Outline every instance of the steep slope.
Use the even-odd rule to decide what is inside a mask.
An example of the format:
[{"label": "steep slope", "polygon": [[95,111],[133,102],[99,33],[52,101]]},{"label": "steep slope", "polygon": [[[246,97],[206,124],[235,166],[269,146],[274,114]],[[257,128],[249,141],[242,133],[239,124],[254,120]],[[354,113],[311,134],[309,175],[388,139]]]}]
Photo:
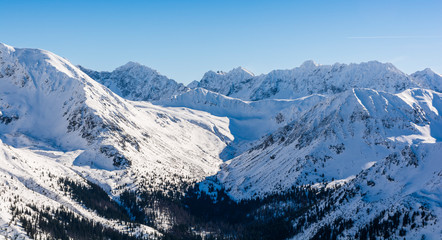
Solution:
[{"label": "steep slope", "polygon": [[420,86],[427,89],[431,89],[440,92],[442,92],[442,76],[428,68],[425,69],[421,71],[416,72],[411,75],[419,85]]},{"label": "steep slope", "polygon": [[201,88],[196,88],[171,98],[156,102],[154,103],[164,106],[183,107],[205,111],[216,116],[225,117],[229,117],[229,128],[235,139],[224,151],[223,158],[228,159],[238,155],[250,147],[249,143],[257,140],[263,136],[272,132],[289,123],[326,97],[319,95],[313,95],[291,100],[279,100],[269,99],[258,101],[245,101],[238,99],[229,97]]},{"label": "steep slope", "polygon": [[[99,177],[92,170],[74,165],[75,158],[82,152],[81,150],[65,152],[52,150],[38,150],[26,148],[16,148],[0,141],[0,235],[9,239],[33,239],[28,233],[29,229],[24,225],[25,219],[29,221],[37,215],[38,211],[49,210],[67,211],[77,218],[93,222],[95,226],[102,226],[111,231],[120,232],[120,237],[129,236],[142,236],[146,238],[161,234],[152,228],[142,224],[137,224],[135,228],[130,230],[129,223],[117,221],[116,215],[109,217],[115,212],[125,216],[128,221],[127,214],[111,204],[111,200],[107,196],[102,199],[94,199],[99,203],[107,206],[109,215],[103,214],[105,212],[92,209],[90,204],[83,204],[76,199],[76,195],[68,190],[60,179],[68,179],[79,186],[91,186],[79,173],[89,172],[92,176]],[[108,179],[106,182],[109,188],[117,187],[112,182],[112,175],[119,176],[118,179],[129,180],[124,170],[117,170],[112,173],[100,175]],[[49,237],[46,233],[35,230],[34,237],[41,236]],[[94,236],[89,231],[88,236]],[[49,215],[44,219],[50,219]],[[83,227],[91,225],[83,224]],[[97,196],[87,196],[92,198]],[[50,226],[55,228],[58,226]]]},{"label": "steep slope", "polygon": [[199,87],[228,96],[232,96],[236,92],[241,89],[251,87],[252,80],[255,76],[254,74],[247,70],[241,67],[238,67],[226,73],[221,71],[213,72],[215,71],[210,71],[204,74],[203,78],[198,82],[193,82],[188,85],[188,87],[193,88]]},{"label": "steep slope", "polygon": [[[291,123],[258,142],[254,147],[228,162],[216,176],[203,182],[201,189],[212,194],[207,185],[225,189],[226,193],[234,199],[238,200],[263,198],[262,209],[274,209],[272,214],[285,216],[286,221],[293,223],[293,239],[354,239],[383,238],[438,239],[442,236],[440,219],[442,215],[442,188],[440,184],[442,177],[442,118],[439,114],[442,110],[442,94],[429,90],[411,89],[395,94],[366,89],[354,89],[328,97],[313,107]],[[302,186],[332,191],[327,197],[313,197],[313,203],[304,207],[298,201],[290,200],[290,192]],[[268,199],[278,199],[275,203]]]},{"label": "steep slope", "polygon": [[[136,239],[213,237],[247,239],[310,239],[425,238],[439,239],[441,235],[442,117],[442,93],[438,92],[440,76],[428,70],[408,76],[389,64],[374,62],[347,65],[319,66],[310,61],[295,69],[274,71],[266,75],[256,76],[241,67],[227,73],[208,72],[201,82],[194,82],[187,88],[139,64],[130,63],[110,73],[93,71],[82,68],[86,74],[65,59],[43,50],[17,49],[0,43],[0,236],[11,238],[57,238]],[[106,87],[91,79],[87,74],[102,82]],[[417,86],[434,89],[411,88]]]},{"label": "steep slope", "polygon": [[440,220],[442,213],[442,188],[441,184],[442,174],[442,165],[441,161],[442,149],[441,142],[435,143],[424,143],[401,149],[380,160],[371,167],[359,173],[356,177],[334,192],[330,198],[318,203],[316,208],[310,209],[304,216],[317,216],[316,221],[305,224],[297,222],[303,230],[292,239],[326,238],[332,234],[343,239],[365,239],[369,238],[392,239],[440,239],[442,235],[442,224]]},{"label": "steep slope", "polygon": [[276,191],[282,191],[294,185],[312,184],[327,181],[350,178],[380,159],[407,146],[424,143],[435,143],[441,140],[442,119],[439,114],[442,110],[442,95],[433,91],[418,89],[407,90],[396,95],[367,89],[354,89],[330,97],[326,100],[317,104],[310,110],[288,125],[273,133],[257,143],[253,148],[237,157],[227,164],[217,176],[219,180],[225,187],[230,195],[237,199],[247,198],[264,195]]},{"label": "steep slope", "polygon": [[417,87],[412,78],[399,70],[391,64],[374,61],[357,64],[350,64],[318,65],[311,61],[307,61],[299,67],[289,70],[274,70],[267,74],[256,76],[249,74],[246,70],[239,68],[227,73],[221,72],[220,73],[210,72],[206,73],[202,79],[198,84],[193,83],[191,87],[197,86],[232,97],[247,100],[278,99],[292,99],[314,94],[333,94],[345,91],[354,88],[370,88],[374,86],[378,90],[396,93],[411,87]]},{"label": "steep slope", "polygon": [[[176,145],[171,152],[168,142],[182,141],[183,152],[191,152],[185,144],[185,140],[197,135],[204,139],[204,144],[198,147],[204,148],[204,154],[201,150],[190,155],[188,160],[194,161],[196,155],[210,159],[208,165],[210,172],[216,171],[217,152],[222,148],[222,140],[229,140],[229,132],[223,125],[226,120],[218,118],[212,118],[207,114],[201,113],[192,115],[186,110],[164,109],[146,103],[137,109],[133,104],[122,99],[91,79],[65,60],[45,51],[25,49],[14,49],[10,47],[2,47],[2,70],[4,76],[1,81],[2,97],[1,105],[2,117],[5,121],[1,128],[3,136],[23,135],[29,138],[45,141],[66,150],[79,149],[88,149],[86,153],[77,160],[78,164],[95,159],[92,163],[101,168],[112,169],[116,166],[128,165],[139,159],[144,159],[143,155],[151,159],[158,155],[157,151],[173,154],[160,159],[180,159],[185,160],[181,154],[174,156],[174,152],[179,152]],[[201,173],[204,169],[194,170]],[[197,132],[191,135],[194,128]],[[172,161],[176,164],[181,161]],[[182,140],[176,136],[182,136]],[[215,126],[219,123],[220,127]]]},{"label": "steep slope", "polygon": [[[213,116],[204,112],[179,108],[164,108],[145,102],[131,102],[121,98],[102,85],[94,81],[66,60],[44,50],[28,49],[18,49],[0,44],[0,138],[2,142],[2,149],[10,149],[17,154],[7,153],[0,155],[0,160],[7,163],[0,166],[1,171],[5,173],[1,178],[4,183],[1,187],[2,191],[9,189],[9,179],[22,178],[30,171],[37,171],[29,176],[28,181],[40,184],[37,176],[50,172],[55,180],[66,177],[73,181],[84,178],[96,183],[101,187],[113,198],[117,199],[122,192],[129,190],[155,191],[180,190],[187,183],[199,180],[216,172],[222,162],[219,155],[223,149],[233,138],[228,129],[228,119]],[[60,186],[48,183],[41,183],[42,187],[39,191],[42,201],[33,203],[42,209],[45,199]],[[9,206],[16,201],[10,200],[1,210],[2,222],[10,222],[11,218]],[[41,163],[48,166],[40,169],[38,161],[31,166],[27,163],[37,155],[43,155]],[[17,182],[15,190],[27,193],[35,190],[21,183]],[[21,204],[31,204],[32,197],[20,200]],[[63,168],[60,172],[51,172],[50,167]],[[27,169],[15,171],[17,165],[22,165]],[[73,211],[78,211],[69,206],[61,202],[63,206]],[[63,155],[69,156],[66,161],[61,160]],[[90,218],[83,214],[79,215]]]},{"label": "steep slope", "polygon": [[[229,72],[207,72],[199,83],[195,81],[187,86],[193,90],[185,89],[173,92],[169,92],[170,88],[165,88],[168,93],[163,93],[150,85],[142,82],[143,77],[138,74],[132,74],[128,71],[113,71],[119,73],[101,73],[85,70],[89,75],[113,89],[110,83],[123,82],[115,91],[125,93],[120,95],[133,100],[150,100],[156,104],[167,106],[184,107],[206,111],[217,116],[228,117],[230,121],[230,129],[236,139],[223,154],[223,159],[228,159],[239,154],[249,147],[248,142],[256,140],[297,118],[299,113],[306,110],[312,105],[321,101],[322,95],[331,95],[356,87],[369,87],[376,86],[376,89],[394,93],[410,87],[419,86],[415,79],[403,73],[392,65],[374,61],[360,64],[337,64],[320,66],[311,61],[307,61],[302,66],[289,70],[276,70],[264,75],[257,76],[243,68],[239,67]],[[138,91],[149,92],[153,91],[161,94],[162,98],[147,98]],[[112,79],[110,82],[102,79]],[[282,101],[274,99],[287,99]],[[138,65],[139,68],[147,68]]]},{"label": "steep slope", "polygon": [[153,101],[171,97],[172,96],[186,91],[188,89],[182,84],[180,84],[173,80],[161,75],[156,71],[138,63],[128,62],[128,63],[118,68],[111,72],[99,72],[79,66],[79,68],[93,79],[106,86],[112,91],[122,97],[131,100]]}]

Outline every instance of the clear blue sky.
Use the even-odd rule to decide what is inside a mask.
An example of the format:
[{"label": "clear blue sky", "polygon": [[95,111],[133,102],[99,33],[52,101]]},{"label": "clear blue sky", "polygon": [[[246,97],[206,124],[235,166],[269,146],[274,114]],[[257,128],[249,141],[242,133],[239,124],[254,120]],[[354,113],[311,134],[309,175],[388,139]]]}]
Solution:
[{"label": "clear blue sky", "polygon": [[163,74],[180,82],[187,83],[193,80],[199,80],[207,70],[229,70],[240,65],[257,74],[266,73],[274,69],[286,69],[298,66],[306,60],[311,59],[320,64],[345,63],[375,60],[393,63],[407,74],[428,67],[442,74],[442,1],[411,1],[407,0],[395,1],[383,0],[355,1],[259,1],[206,0],[202,1],[67,1],[41,1],[0,0],[0,42],[17,47],[39,48],[49,50],[68,59],[75,64],[98,70],[111,70],[132,60],[154,68]]}]

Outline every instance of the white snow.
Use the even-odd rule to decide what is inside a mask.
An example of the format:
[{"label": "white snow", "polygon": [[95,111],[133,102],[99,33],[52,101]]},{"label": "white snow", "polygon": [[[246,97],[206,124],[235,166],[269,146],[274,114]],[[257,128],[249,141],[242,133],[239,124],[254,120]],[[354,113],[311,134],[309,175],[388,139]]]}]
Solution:
[{"label": "white snow", "polygon": [[[127,188],[134,189],[148,186],[141,185],[137,180],[146,179],[154,189],[172,188],[182,180],[191,182],[200,180],[217,172],[222,161],[219,156],[228,143],[232,141],[233,137],[229,130],[229,118],[217,117],[205,112],[183,108],[165,108],[146,102],[133,102],[123,99],[92,79],[66,60],[46,51],[31,49],[17,49],[0,44],[0,138],[1,144],[0,163],[0,180],[4,183],[0,186],[1,196],[8,198],[14,194],[23,198],[23,204],[32,202],[41,206],[47,205],[54,206],[63,205],[78,212],[82,215],[113,227],[120,227],[91,213],[62,194],[58,189],[55,181],[60,177],[67,177],[80,180],[85,178],[98,184],[116,199],[120,192]],[[11,201],[2,199],[0,211],[0,229],[7,228],[0,235],[23,234],[19,227],[14,225],[9,226],[5,225],[10,221],[9,208]],[[50,173],[54,176],[50,179],[42,176]],[[122,161],[120,166],[113,164],[120,159]],[[144,227],[144,233],[154,231]],[[157,176],[163,177],[160,182]]]},{"label": "white snow", "polygon": [[[355,196],[346,200],[319,222],[307,227],[296,239],[309,239],[319,226],[331,222],[339,216],[355,219],[355,225],[343,233],[344,238],[348,238],[382,210],[401,211],[405,208],[417,209],[424,205],[438,218],[434,224],[407,230],[407,239],[420,238],[423,233],[429,238],[438,239],[441,227],[442,177],[442,109],[441,76],[428,69],[408,76],[389,63],[371,62],[356,64],[319,65],[310,60],[292,70],[277,70],[258,76],[241,67],[226,72],[207,72],[201,80],[185,87],[147,67],[131,62],[111,72],[97,72],[73,65],[67,60],[47,51],[34,49],[19,49],[0,43],[0,236],[27,238],[18,223],[9,224],[12,216],[9,209],[15,198],[20,197],[22,204],[33,203],[39,206],[64,206],[87,218],[124,231],[128,227],[101,217],[85,208],[61,192],[55,181],[60,177],[66,177],[82,183],[87,179],[100,185],[115,200],[124,189],[162,190],[172,188],[181,181],[200,181],[207,178],[199,187],[205,192],[209,187],[224,188],[233,199],[240,200],[287,190],[294,185],[309,185],[331,189],[338,188],[334,194],[340,196],[352,191],[356,192]],[[156,230],[142,225],[136,232],[143,234],[153,234]],[[148,187],[141,182],[152,183]]]}]

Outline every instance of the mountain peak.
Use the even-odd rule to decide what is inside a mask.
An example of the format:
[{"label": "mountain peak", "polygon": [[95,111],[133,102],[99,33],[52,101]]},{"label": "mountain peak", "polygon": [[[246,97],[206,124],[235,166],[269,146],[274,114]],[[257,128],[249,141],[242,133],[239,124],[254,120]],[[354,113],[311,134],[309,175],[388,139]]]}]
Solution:
[{"label": "mountain peak", "polygon": [[[441,187],[442,125],[442,93],[415,87],[417,82],[423,86],[442,86],[442,78],[428,68],[415,76],[404,75],[391,64],[374,61],[356,64],[319,65],[310,60],[293,69],[277,70],[254,77],[252,73],[241,67],[225,72],[208,72],[200,82],[191,82],[197,89],[189,89],[147,67],[132,61],[111,72],[98,72],[73,66],[69,61],[47,51],[11,47],[0,44],[0,204],[0,235],[12,238],[58,237],[46,224],[54,221],[56,229],[81,221],[66,230],[59,236],[76,237],[80,228],[89,238],[158,238],[170,236],[180,238],[191,235],[218,238],[253,235],[273,238],[313,239],[318,238],[385,238],[438,239],[442,226]],[[213,211],[212,206],[239,216],[238,227],[231,228],[232,222],[222,214],[212,214],[203,220],[181,225],[182,220],[201,218],[201,211]],[[116,95],[132,100],[147,100],[155,103],[128,101]],[[183,226],[184,231],[174,232],[176,226]],[[261,229],[247,227],[259,224]],[[99,204],[88,201],[95,198]]]},{"label": "mountain peak", "polygon": [[442,76],[442,75],[434,71],[430,68],[425,68],[424,70],[418,71],[412,74],[413,75],[417,74],[421,74],[421,75],[425,74],[429,76],[433,76],[437,75],[438,76]]},{"label": "mountain peak", "polygon": [[187,87],[193,89],[193,88],[197,88],[199,84],[199,81],[195,80],[193,81],[187,85]]},{"label": "mountain peak", "polygon": [[430,68],[426,68],[422,71],[429,73],[436,73]]},{"label": "mountain peak", "polygon": [[235,75],[241,74],[244,75],[250,75],[248,76],[252,77],[256,76],[250,71],[240,66],[238,67],[233,69],[226,74]]},{"label": "mountain peak", "polygon": [[300,67],[301,68],[309,69],[318,67],[320,65],[316,63],[312,60],[308,60],[304,62],[303,62]]},{"label": "mountain peak", "polygon": [[15,49],[13,47],[6,44],[0,42],[0,50],[5,49],[10,50],[8,51],[12,51]]},{"label": "mountain peak", "polygon": [[414,79],[421,87],[434,90],[440,92],[442,92],[442,75],[439,74],[428,68],[425,69],[420,71],[418,71],[412,74],[411,75]]},{"label": "mountain peak", "polygon": [[159,74],[157,71],[151,68],[141,64],[137,62],[129,61],[129,62],[115,69],[115,71],[125,71],[130,70],[137,69],[145,71],[150,72],[157,74]]},{"label": "mountain peak", "polygon": [[[354,64],[357,65],[364,66],[368,69],[372,69],[374,71],[384,71],[393,72],[401,74],[405,74],[402,71],[397,68],[394,64],[387,62],[382,62],[375,60],[371,60],[373,61],[364,62],[358,63],[360,64]],[[352,65],[351,63],[350,65]]]},{"label": "mountain peak", "polygon": [[93,79],[104,85],[114,92],[122,97],[132,100],[141,101],[154,101],[159,100],[162,98],[167,98],[173,95],[186,91],[187,89],[183,84],[179,84],[174,80],[162,75],[155,70],[139,63],[130,61],[111,72],[98,72],[82,68],[83,71]]},{"label": "mountain peak", "polygon": [[220,70],[216,71],[217,72],[211,70],[205,73],[203,78],[206,77],[217,75],[220,76],[235,77],[235,78],[239,76],[244,77],[252,77],[256,76],[250,71],[240,66],[226,72]]},{"label": "mountain peak", "polygon": [[377,61],[373,61],[358,63],[344,64],[336,63],[332,65],[320,65],[311,60],[304,62],[301,66],[286,70],[274,70],[267,74],[263,74],[256,76],[240,66],[228,72],[216,72],[210,71],[205,74],[197,86],[232,97],[253,101],[272,98],[275,99],[291,99],[305,96],[313,94],[332,94],[344,91],[353,88],[367,88],[377,84],[379,90],[395,93],[411,87],[418,87],[412,78],[398,69],[392,63],[384,63]]},{"label": "mountain peak", "polygon": [[130,61],[125,64],[120,67],[125,67],[129,68],[134,67],[142,66],[140,63],[132,61]]}]

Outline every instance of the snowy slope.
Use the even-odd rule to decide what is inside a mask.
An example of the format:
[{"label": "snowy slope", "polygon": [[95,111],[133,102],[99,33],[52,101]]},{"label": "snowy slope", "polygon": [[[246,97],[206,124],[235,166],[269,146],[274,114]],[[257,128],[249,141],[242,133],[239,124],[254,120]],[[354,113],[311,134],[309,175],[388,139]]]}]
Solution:
[{"label": "snowy slope", "polygon": [[[78,174],[81,172],[90,174],[98,177],[93,169],[80,167],[74,164],[75,158],[82,153],[82,150],[64,152],[52,150],[39,150],[27,148],[16,148],[6,144],[0,141],[0,235],[11,239],[29,239],[22,228],[16,217],[15,219],[10,209],[14,207],[31,211],[27,204],[32,204],[42,209],[51,208],[55,209],[63,207],[85,218],[123,232],[131,234],[136,234],[148,236],[158,232],[150,227],[143,225],[139,225],[134,231],[130,232],[127,225],[119,221],[104,218],[73,199],[61,189],[58,180],[60,178],[68,178],[80,184],[86,184],[85,180]],[[121,175],[120,180],[129,180],[123,170],[119,170],[113,173],[107,173],[102,172],[101,177],[109,179],[104,183],[109,185],[109,187],[115,187],[112,182],[112,175],[116,174]]]},{"label": "snowy slope", "polygon": [[229,118],[229,127],[230,131],[236,140],[230,144],[228,148],[226,148],[222,157],[226,160],[238,155],[250,147],[250,143],[259,139],[265,135],[273,132],[291,122],[313,106],[324,99],[326,97],[319,95],[313,95],[291,100],[282,100],[268,99],[257,101],[246,101],[239,99],[229,97],[201,88],[196,88],[171,98],[154,102],[157,104],[164,106],[183,107],[205,111],[216,116],[225,117]]},{"label": "snowy slope", "polygon": [[150,68],[134,62],[128,62],[128,63],[118,68],[111,72],[98,72],[79,66],[79,68],[93,79],[106,86],[112,91],[122,97],[131,100],[142,100],[147,101],[164,99],[183,92],[187,89],[184,85],[179,83],[160,74],[156,71]]},{"label": "snowy slope", "polygon": [[[223,149],[233,138],[228,129],[229,122],[227,118],[216,117],[204,112],[179,108],[165,108],[153,105],[147,102],[131,102],[121,98],[102,85],[96,82],[66,60],[44,50],[28,49],[18,49],[0,44],[0,138],[2,142],[2,149],[18,149],[17,156],[0,155],[0,159],[9,163],[0,165],[1,172],[7,173],[2,178],[5,182],[10,176],[27,175],[27,170],[22,173],[14,171],[17,158],[27,161],[37,154],[47,155],[41,163],[46,162],[48,169],[61,164],[64,172],[54,173],[57,177],[71,176],[67,172],[75,172],[85,178],[97,183],[116,199],[123,189],[140,189],[150,191],[174,188],[183,182],[192,182],[216,173],[222,161],[219,156]],[[8,223],[8,207],[1,207],[2,221]],[[52,157],[65,154],[70,156],[66,163],[56,163],[61,159]],[[20,191],[28,192],[33,190],[16,185]],[[29,177],[30,182],[37,181],[36,177]],[[31,168],[38,169],[38,161]],[[3,191],[9,186],[2,185]],[[21,150],[27,152],[22,155]]]},{"label": "snowy slope", "polygon": [[416,72],[411,75],[419,85],[420,86],[427,89],[431,89],[440,92],[442,92],[442,76],[428,68],[425,69],[421,71]]},{"label": "snowy slope", "polygon": [[393,94],[367,89],[353,89],[330,97],[316,105],[310,110],[288,125],[260,140],[252,149],[231,160],[217,175],[219,180],[225,187],[231,196],[238,199],[254,197],[275,191],[281,191],[289,188],[294,185],[314,184],[320,182],[348,178],[357,174],[362,170],[369,167],[374,163],[405,146],[426,143],[433,143],[440,142],[442,138],[442,118],[439,114],[442,110],[442,94],[430,90],[412,89],[397,94]]},{"label": "snowy slope", "polygon": [[[168,202],[169,198],[159,198],[151,204],[163,204],[162,208],[145,207],[140,209],[156,215],[155,229],[143,224],[135,225],[106,217],[82,203],[59,182],[63,177],[83,186],[98,184],[117,203],[128,190],[138,194],[133,203],[141,199],[141,194],[156,193],[172,196],[192,182],[205,180],[200,189],[208,191],[210,183],[223,190],[235,201],[285,192],[295,186],[333,189],[330,198],[323,199],[300,212],[290,223],[300,227],[293,239],[321,238],[330,225],[340,232],[340,238],[357,239],[374,222],[393,228],[375,236],[414,239],[424,235],[434,240],[441,237],[442,116],[441,76],[428,69],[409,76],[396,69],[393,65],[375,62],[321,66],[309,61],[291,70],[276,70],[264,75],[256,76],[241,67],[228,72],[207,72],[200,82],[194,82],[185,87],[147,67],[131,62],[111,72],[98,72],[74,66],[65,59],[44,50],[18,49],[0,43],[0,236],[27,238],[23,221],[13,214],[18,210],[35,214],[34,204],[39,209],[67,209],[81,217],[130,235],[145,236],[162,235],[157,230],[169,229],[178,218],[190,224],[194,219],[186,217],[188,204]],[[282,202],[275,215],[293,202]],[[155,209],[165,209],[170,212],[151,212]],[[196,229],[206,235],[207,229]],[[353,221],[343,223],[341,219]]]},{"label": "snowy slope", "polygon": [[[132,100],[148,100],[163,106],[169,106],[184,107],[206,111],[217,116],[228,117],[230,121],[230,129],[236,140],[231,146],[231,150],[224,158],[230,158],[245,150],[248,146],[246,142],[256,140],[266,134],[270,133],[292,121],[303,111],[322,100],[323,96],[342,92],[355,87],[375,88],[379,90],[395,93],[404,89],[424,84],[420,80],[417,84],[414,78],[405,74],[390,64],[373,61],[359,64],[350,64],[318,65],[311,61],[306,61],[302,66],[289,70],[276,70],[264,75],[257,76],[243,68],[239,67],[229,72],[207,72],[199,83],[195,81],[188,85],[190,89],[181,89],[177,91],[171,91],[169,86],[159,88],[151,85],[150,81],[146,81],[143,74],[132,74],[133,70],[126,70],[135,68],[140,72],[155,72],[149,68],[133,63],[123,66],[111,73],[99,72],[83,69],[87,73],[93,78],[109,87],[120,95]],[[157,97],[153,98],[139,92],[157,92],[162,98]],[[117,87],[114,83],[118,83]]]},{"label": "snowy slope", "polygon": [[[292,239],[315,239],[330,238],[332,233],[342,239],[356,239],[362,236],[373,236],[379,238],[402,238],[419,239],[423,236],[427,239],[441,239],[442,193],[441,181],[442,177],[442,118],[439,114],[442,110],[442,93],[415,88],[394,94],[367,89],[353,89],[331,96],[320,102],[291,123],[257,142],[255,146],[225,164],[214,180],[209,178],[205,184],[217,184],[224,188],[231,197],[238,200],[263,197],[288,191],[293,187],[308,186],[333,189],[332,196],[322,200],[306,210],[292,222],[299,231]],[[295,204],[289,201],[280,203],[279,210]]]},{"label": "snowy slope", "polygon": [[233,135],[241,139],[256,140],[265,134],[272,132],[278,128],[285,125],[295,119],[301,113],[307,110],[313,105],[321,101],[324,97],[320,95],[313,95],[291,100],[276,100],[272,99],[257,101],[246,101],[230,97],[201,88],[197,88],[161,101],[154,102],[164,106],[185,107],[205,111],[217,116],[228,117],[230,120],[230,128]]},{"label": "snowy slope", "polygon": [[399,70],[390,63],[382,63],[374,61],[357,64],[350,64],[318,65],[311,61],[307,61],[299,67],[288,70],[275,70],[263,75],[255,76],[244,69],[240,68],[235,69],[227,73],[221,72],[216,73],[211,71],[205,74],[198,84],[194,83],[188,87],[200,87],[232,97],[248,100],[277,99],[292,99],[314,94],[333,94],[345,91],[354,88],[370,88],[374,87],[378,90],[396,93],[411,87],[417,87],[412,78]]},{"label": "snowy slope", "polygon": [[[381,159],[371,167],[363,171],[345,185],[334,192],[331,198],[318,203],[316,208],[311,209],[304,215],[323,215],[318,213],[322,211],[326,213],[313,224],[305,224],[301,233],[294,236],[293,239],[311,239],[326,225],[336,229],[340,228],[335,225],[336,219],[353,220],[352,226],[343,229],[341,239],[354,239],[363,235],[368,236],[367,230],[378,230],[372,236],[381,239],[389,238],[394,239],[440,239],[442,235],[442,224],[440,220],[442,213],[442,187],[441,183],[442,171],[442,165],[441,161],[442,151],[441,142],[436,143],[424,143],[410,147],[406,147]],[[375,222],[382,227],[375,227]]]},{"label": "snowy slope", "polygon": [[[213,117],[206,113],[177,109],[166,109],[145,103],[138,106],[119,97],[91,79],[64,59],[43,50],[19,49],[3,46],[2,53],[2,83],[1,115],[5,120],[0,129],[5,139],[12,143],[16,135],[23,135],[28,138],[44,141],[65,150],[86,149],[89,155],[79,158],[78,163],[84,164],[83,160],[87,159],[100,168],[112,169],[116,166],[135,163],[141,159],[155,162],[156,158],[165,160],[179,158],[185,160],[185,153],[189,154],[188,161],[196,156],[202,156],[208,160],[204,167],[190,165],[189,174],[194,170],[199,173],[215,171],[218,159],[216,155],[222,148],[225,141],[229,141],[232,135],[228,132],[226,119]],[[201,142],[196,141],[197,149],[189,149],[186,142],[197,135]],[[157,152],[172,153],[167,156],[159,156]],[[182,142],[182,149],[177,148],[176,142]],[[172,141],[175,145],[172,152],[170,149]],[[174,152],[179,152],[179,156],[174,156]],[[201,152],[198,147],[206,149]]]},{"label": "snowy slope", "polygon": [[220,71],[214,72],[215,71],[210,71],[204,74],[203,78],[198,82],[194,81],[187,86],[190,88],[195,88],[197,87],[204,88],[211,91],[220,93],[227,96],[230,96],[240,89],[249,87],[253,83],[252,79],[256,76],[249,71],[241,67],[239,67],[227,72]]}]

